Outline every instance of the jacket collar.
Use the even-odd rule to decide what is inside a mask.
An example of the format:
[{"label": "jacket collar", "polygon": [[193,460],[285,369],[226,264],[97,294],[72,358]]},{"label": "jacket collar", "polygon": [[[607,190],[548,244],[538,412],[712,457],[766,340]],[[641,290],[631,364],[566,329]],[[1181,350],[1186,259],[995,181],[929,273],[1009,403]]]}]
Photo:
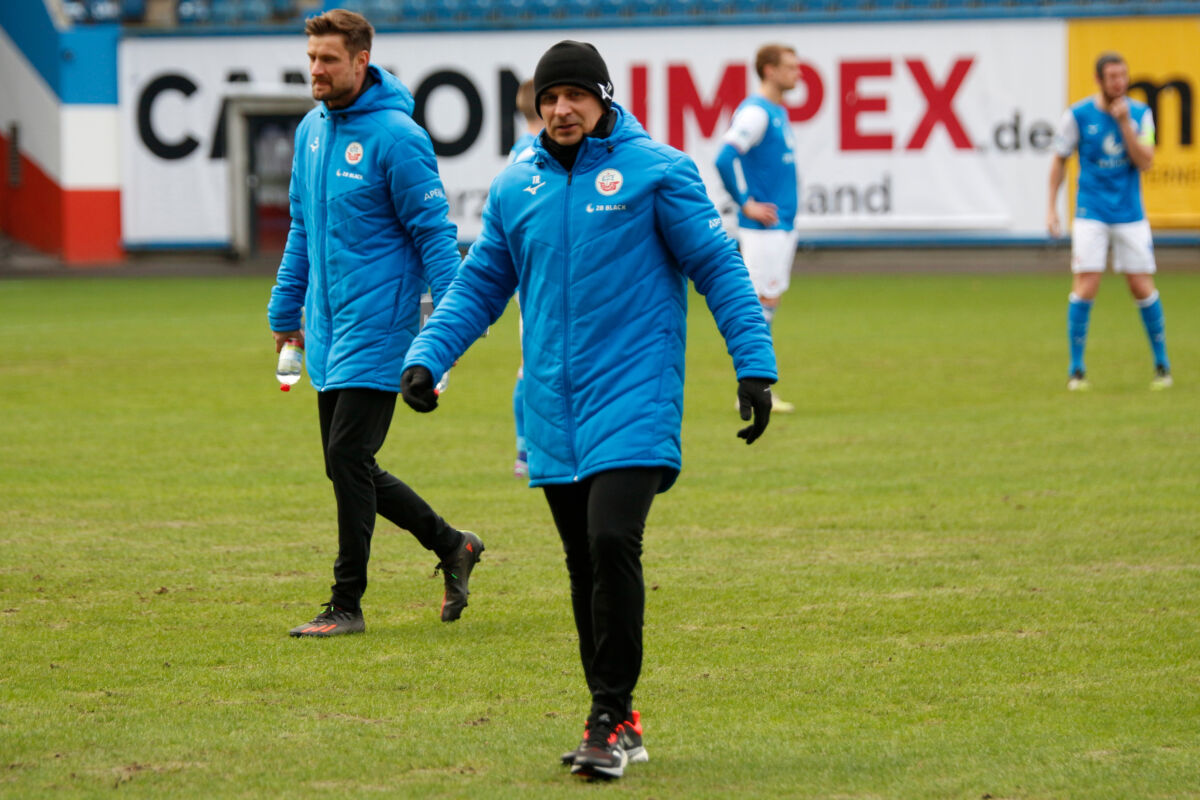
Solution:
[{"label": "jacket collar", "polygon": [[[588,168],[601,159],[612,153],[617,146],[626,141],[648,135],[634,116],[614,102],[610,111],[610,117],[601,121],[600,126],[608,125],[611,132],[606,136],[601,137],[590,134],[582,138],[571,172]],[[535,138],[533,146],[535,155],[534,159],[539,165],[550,164],[554,167],[565,172],[565,168],[547,149],[543,133]]]},{"label": "jacket collar", "polygon": [[330,109],[322,103],[322,115],[328,117],[336,114],[340,116],[357,115],[385,109],[397,110],[411,116],[415,107],[415,102],[411,93],[399,78],[373,64],[367,66],[368,75],[364,80],[364,87],[352,103],[344,108]]}]

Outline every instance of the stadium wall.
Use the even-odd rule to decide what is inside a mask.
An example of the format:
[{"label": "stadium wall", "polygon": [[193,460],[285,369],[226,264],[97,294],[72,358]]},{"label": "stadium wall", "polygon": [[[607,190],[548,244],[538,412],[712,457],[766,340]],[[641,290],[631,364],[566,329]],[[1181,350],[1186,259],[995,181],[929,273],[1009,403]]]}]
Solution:
[{"label": "stadium wall", "polygon": [[0,3],[0,73],[6,77],[0,84],[0,226],[7,235],[76,264],[119,260],[123,255],[120,238],[120,186],[116,57],[120,28],[114,24],[67,30],[57,27],[42,1]]},{"label": "stadium wall", "polygon": [[[455,222],[464,241],[475,238],[490,178],[502,169],[520,120],[510,111],[512,94],[549,43],[566,37],[593,41],[606,56],[619,100],[657,137],[692,154],[718,206],[732,212],[712,166],[721,136],[737,103],[757,85],[752,63],[755,48],[768,40],[795,44],[803,62],[803,81],[790,102],[804,197],[799,223],[804,241],[815,246],[934,244],[1045,244],[1044,209],[1050,150],[1055,127],[1071,98],[1091,92],[1091,63],[1106,34],[1082,39],[1075,30],[1110,31],[1116,48],[1130,50],[1134,80],[1150,85],[1170,79],[1195,85],[1199,70],[1187,35],[1168,40],[1163,31],[1196,29],[1198,18],[1068,20],[1040,18],[761,26],[748,25],[392,33],[377,35],[373,59],[401,76],[417,96],[417,117],[433,135]],[[222,94],[251,85],[259,92],[305,76],[301,42],[289,36],[144,37],[121,42],[121,76],[125,243],[131,247],[228,244],[230,234],[226,202],[228,177],[220,139]],[[1146,181],[1160,241],[1170,239],[1170,226],[1191,226],[1192,196],[1161,196],[1153,173]],[[1194,143],[1165,147],[1163,157],[1194,160]]]}]

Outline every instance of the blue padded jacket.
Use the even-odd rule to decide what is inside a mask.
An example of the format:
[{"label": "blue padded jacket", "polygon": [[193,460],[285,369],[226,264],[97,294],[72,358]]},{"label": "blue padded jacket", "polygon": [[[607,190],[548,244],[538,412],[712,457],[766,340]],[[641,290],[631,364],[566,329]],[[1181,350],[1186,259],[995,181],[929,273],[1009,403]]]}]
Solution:
[{"label": "blue padded jacket", "polygon": [[681,432],[688,279],[705,297],[740,377],[777,378],[770,336],[742,259],[724,230],[691,158],[650,138],[636,119],[614,104],[618,118],[608,138],[585,137],[570,174],[535,141],[533,156],[508,166],[492,183],[483,217],[483,229],[442,302],[410,349],[404,366],[422,365],[438,376],[501,314],[518,287],[523,323],[525,425],[531,486],[572,482],[606,470],[634,467],[664,467],[669,473],[660,490],[672,486],[681,466]]},{"label": "blue padded jacket", "polygon": [[428,287],[439,302],[460,264],[455,225],[448,220],[448,206],[428,133],[412,120],[413,96],[397,77],[370,64],[371,84],[348,108],[331,110],[320,104],[307,114],[297,129],[290,192],[291,228],[267,312],[272,331],[299,330],[303,319],[309,380],[318,391],[355,387],[398,392],[402,359],[419,327],[419,296]]}]

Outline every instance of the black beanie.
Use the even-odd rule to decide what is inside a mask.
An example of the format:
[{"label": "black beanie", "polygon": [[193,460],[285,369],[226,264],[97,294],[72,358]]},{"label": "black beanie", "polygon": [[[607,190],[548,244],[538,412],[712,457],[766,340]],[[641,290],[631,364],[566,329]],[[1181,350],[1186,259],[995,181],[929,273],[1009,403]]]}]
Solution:
[{"label": "black beanie", "polygon": [[534,105],[540,118],[540,96],[547,88],[564,84],[581,87],[594,94],[599,98],[605,110],[611,108],[613,86],[610,80],[606,64],[593,44],[564,40],[550,47],[537,63],[534,75]]}]

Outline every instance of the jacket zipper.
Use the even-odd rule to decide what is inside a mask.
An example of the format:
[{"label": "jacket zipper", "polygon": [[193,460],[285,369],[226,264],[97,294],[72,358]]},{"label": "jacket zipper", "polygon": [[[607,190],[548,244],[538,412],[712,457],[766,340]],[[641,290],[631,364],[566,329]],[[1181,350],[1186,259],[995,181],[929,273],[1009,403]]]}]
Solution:
[{"label": "jacket zipper", "polygon": [[572,462],[572,481],[578,481],[578,459],[575,452],[575,425],[574,410],[572,401],[573,393],[570,377],[569,359],[570,345],[569,297],[571,280],[570,243],[571,199],[573,168],[567,171],[567,182],[564,209],[564,260],[563,301],[563,361],[564,400],[567,404],[568,445],[570,450]]},{"label": "jacket zipper", "polygon": [[[322,276],[322,296],[325,320],[329,328],[328,343],[333,344],[333,321],[329,298],[329,275],[327,269],[327,238],[329,205],[327,171],[333,148],[333,143],[336,139],[336,115],[330,112],[328,135],[323,152],[320,172],[321,188],[320,194],[322,210],[320,229],[320,268]],[[324,356],[323,371],[327,384],[329,377],[329,359],[331,347],[326,347]]]}]

